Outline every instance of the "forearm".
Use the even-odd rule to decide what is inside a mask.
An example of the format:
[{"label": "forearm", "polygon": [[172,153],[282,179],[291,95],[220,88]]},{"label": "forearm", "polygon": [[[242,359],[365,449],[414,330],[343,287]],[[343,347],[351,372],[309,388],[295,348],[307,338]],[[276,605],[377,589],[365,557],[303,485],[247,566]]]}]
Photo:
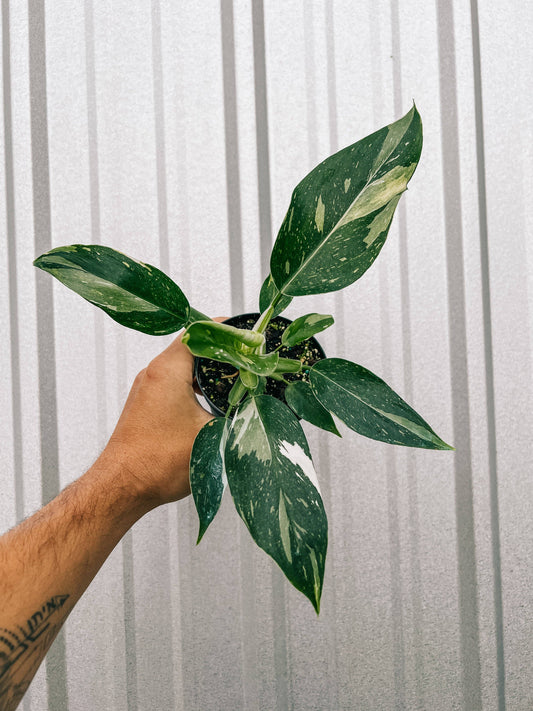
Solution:
[{"label": "forearm", "polygon": [[104,452],[91,469],[39,512],[0,538],[0,711],[12,711],[17,705],[67,616],[92,580],[111,551],[130,527],[154,505],[135,490],[135,481],[116,457]]}]

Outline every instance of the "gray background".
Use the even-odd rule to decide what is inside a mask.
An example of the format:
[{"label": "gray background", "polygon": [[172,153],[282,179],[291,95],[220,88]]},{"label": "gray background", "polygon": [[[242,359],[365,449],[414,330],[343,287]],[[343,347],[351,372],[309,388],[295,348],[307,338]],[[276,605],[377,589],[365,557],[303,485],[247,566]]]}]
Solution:
[{"label": "gray background", "polygon": [[343,440],[312,431],[310,439],[330,521],[330,546],[320,618],[251,542],[229,499],[199,548],[195,547],[197,520],[190,499],[157,511],[143,519],[116,549],[68,621],[24,700],[24,711],[294,709],[323,711],[340,709],[525,710],[533,709],[531,354],[533,266],[530,197],[533,192],[531,98],[533,4],[518,1],[478,3],[474,0],[302,0],[142,1],[4,0],[2,6],[2,128],[0,306],[1,531],[32,512],[90,465],[107,440],[135,374],[170,341],[126,331],[30,264],[34,256],[58,244],[101,242],[168,270],[198,309],[217,316],[255,309],[272,242],[297,182],[322,158],[402,115],[415,100],[424,122],[425,142],[422,158],[377,264],[357,283],[340,293],[297,300],[288,315],[313,311],[335,314],[337,324],[320,339],[329,353],[355,360],[385,378],[457,449],[456,453],[412,451],[367,440],[343,429]]}]

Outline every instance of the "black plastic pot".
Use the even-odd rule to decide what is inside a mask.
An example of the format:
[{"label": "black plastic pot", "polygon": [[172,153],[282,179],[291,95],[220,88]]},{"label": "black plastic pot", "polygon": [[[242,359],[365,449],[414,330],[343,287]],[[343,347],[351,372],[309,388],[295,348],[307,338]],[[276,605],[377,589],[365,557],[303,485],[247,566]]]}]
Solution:
[{"label": "black plastic pot", "polygon": [[[233,365],[206,358],[195,358],[195,374],[200,390],[207,401],[212,412],[216,416],[224,416],[228,406],[227,397],[238,376],[238,371]],[[325,354],[317,339],[313,337],[291,348],[282,347],[279,351],[280,357],[304,359],[304,368],[301,373],[284,375],[287,381],[302,380],[308,380],[308,369],[318,360],[325,358]],[[269,324],[265,332],[267,352],[276,349],[281,342],[282,333],[292,321],[282,316],[276,316]],[[234,316],[224,322],[239,328],[252,329],[259,317],[259,312]],[[285,383],[267,377],[265,393],[284,401]]]}]

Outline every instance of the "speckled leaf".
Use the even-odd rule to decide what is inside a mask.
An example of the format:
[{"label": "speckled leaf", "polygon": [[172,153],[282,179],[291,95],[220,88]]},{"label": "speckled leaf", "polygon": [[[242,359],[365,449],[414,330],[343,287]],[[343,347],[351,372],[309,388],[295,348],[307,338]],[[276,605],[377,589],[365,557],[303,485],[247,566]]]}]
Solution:
[{"label": "speckled leaf", "polygon": [[99,307],[120,324],[151,335],[164,335],[180,330],[188,320],[189,304],[181,289],[165,274],[155,267],[135,260],[110,248],[98,245],[71,245],[56,248],[40,256],[34,262],[35,266],[49,273],[91,303]]},{"label": "speckled leaf", "polygon": [[[260,293],[259,304],[260,312],[263,313],[270,305],[279,292],[270,273],[263,283]],[[283,312],[292,301],[292,297],[282,295],[270,318],[274,318]]]},{"label": "speckled leaf", "polygon": [[310,371],[310,382],[315,395],[325,408],[341,419],[351,429],[367,437],[389,443],[429,449],[453,449],[438,437],[428,424],[381,379],[363,367],[344,359],[332,358],[318,361]]},{"label": "speckled leaf", "polygon": [[333,433],[340,437],[340,434],[331,415],[316,398],[309,383],[304,381],[294,381],[287,386],[284,393],[286,402],[299,417],[322,429]]},{"label": "speckled leaf", "polygon": [[231,363],[237,368],[242,368],[258,375],[269,375],[275,371],[279,357],[278,353],[273,353],[262,355],[246,352],[251,348],[261,345],[264,341],[264,336],[247,329],[239,329],[226,324],[209,321],[198,321],[188,326],[182,337],[183,342],[195,356],[209,358],[223,362]]},{"label": "speckled leaf", "polygon": [[277,287],[282,293],[292,296],[330,292],[344,288],[362,276],[373,262],[384,244],[397,203],[417,165],[422,147],[422,127],[419,114],[414,106],[404,117],[326,159],[302,180],[294,191],[289,209],[279,232],[271,257],[271,273]]},{"label": "speckled leaf", "polygon": [[287,347],[291,347],[309,338],[331,326],[334,322],[333,316],[313,313],[309,313],[294,320],[285,330],[282,335],[282,344]]},{"label": "speckled leaf", "polygon": [[207,423],[199,432],[195,439],[192,449],[189,470],[191,490],[199,517],[199,532],[197,542],[198,544],[218,511],[227,482],[223,460],[223,453],[227,432],[226,425],[229,421],[224,418],[215,418]]},{"label": "speckled leaf", "polygon": [[301,425],[291,410],[278,400],[267,394],[249,399],[242,404],[234,417],[225,448],[225,464],[230,489],[238,512],[244,521],[256,543],[276,561],[292,584],[308,597],[318,613],[322,588],[327,544],[327,520],[309,450]]}]

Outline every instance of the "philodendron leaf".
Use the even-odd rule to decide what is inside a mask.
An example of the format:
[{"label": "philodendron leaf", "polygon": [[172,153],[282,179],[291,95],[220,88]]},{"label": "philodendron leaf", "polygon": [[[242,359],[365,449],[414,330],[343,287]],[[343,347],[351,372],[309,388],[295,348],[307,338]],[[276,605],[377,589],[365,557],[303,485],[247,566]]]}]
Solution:
[{"label": "philodendron leaf", "polygon": [[282,335],[282,346],[291,347],[309,338],[331,326],[334,322],[333,316],[313,313],[309,313],[294,320],[285,330]]},{"label": "philodendron leaf", "polygon": [[223,323],[208,321],[198,321],[188,326],[182,338],[182,342],[186,344],[190,351],[196,356],[208,358],[233,364],[236,368],[242,368],[258,375],[269,375],[274,372],[279,358],[278,353],[272,353],[264,355],[248,353],[249,348],[257,347],[263,343],[265,336],[246,329],[239,329]]},{"label": "philodendron leaf", "polygon": [[309,375],[312,388],[316,396],[325,408],[341,419],[349,428],[367,437],[389,443],[421,448],[446,450],[453,449],[439,438],[429,425],[381,379],[363,367],[344,359],[332,358],[318,361],[311,369]]},{"label": "philodendron leaf", "polygon": [[278,289],[284,294],[292,296],[330,292],[344,288],[362,276],[376,258],[385,241],[395,208],[417,165],[422,147],[422,127],[419,114],[414,106],[403,118],[329,157],[304,178],[294,191],[289,209],[280,229],[271,257],[271,273]]},{"label": "philodendron leaf", "polygon": [[299,417],[322,429],[333,433],[340,437],[340,434],[331,415],[316,398],[309,383],[304,381],[294,381],[287,386],[284,393],[286,402]]},{"label": "philodendron leaf", "polygon": [[[260,293],[259,304],[260,312],[263,313],[270,305],[279,292],[271,275],[269,274],[263,283]],[[275,307],[271,318],[274,318],[285,310],[292,300],[292,297],[282,295],[276,307]]]},{"label": "philodendron leaf", "polygon": [[261,395],[247,400],[241,405],[232,422],[225,449],[225,463],[229,486],[237,509],[257,544],[277,562],[291,583],[310,599],[317,612],[320,604],[327,544],[327,521],[306,439],[300,424],[291,410],[278,400],[268,395]]},{"label": "philodendron leaf", "polygon": [[205,532],[218,511],[227,482],[224,469],[223,454],[227,432],[226,425],[228,421],[224,418],[215,418],[204,425],[195,438],[192,449],[189,468],[190,484],[200,523],[197,543],[199,543]]},{"label": "philodendron leaf", "polygon": [[165,335],[179,330],[187,323],[189,312],[189,303],[180,288],[165,274],[155,267],[135,260],[108,247],[97,245],[71,245],[53,249],[34,260],[35,266],[49,273],[91,303],[99,307],[120,324],[151,335]]}]

